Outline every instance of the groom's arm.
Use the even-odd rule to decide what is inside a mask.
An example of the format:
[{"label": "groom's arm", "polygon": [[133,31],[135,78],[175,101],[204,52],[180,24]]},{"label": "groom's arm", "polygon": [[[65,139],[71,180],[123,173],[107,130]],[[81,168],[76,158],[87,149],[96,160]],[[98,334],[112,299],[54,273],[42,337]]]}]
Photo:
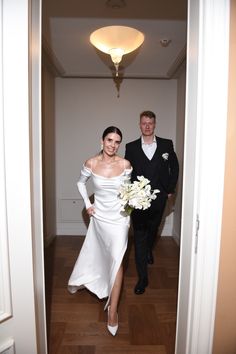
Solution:
[{"label": "groom's arm", "polygon": [[131,180],[132,182],[136,179],[137,175],[136,168],[137,167],[136,164],[135,154],[132,147],[129,142],[125,147],[125,154],[124,158],[129,161],[133,169],[132,172],[131,176]]},{"label": "groom's arm", "polygon": [[125,154],[124,158],[131,162],[130,160],[131,158],[130,153],[129,144],[126,144],[125,147]]}]

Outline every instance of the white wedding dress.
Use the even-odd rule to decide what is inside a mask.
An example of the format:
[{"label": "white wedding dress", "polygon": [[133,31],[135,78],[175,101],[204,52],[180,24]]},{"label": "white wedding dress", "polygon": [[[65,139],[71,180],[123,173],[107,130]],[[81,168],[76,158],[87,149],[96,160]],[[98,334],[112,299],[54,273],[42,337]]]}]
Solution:
[{"label": "white wedding dress", "polygon": [[124,170],[121,175],[109,178],[100,176],[95,174],[88,168],[84,166],[81,172],[80,178],[78,182],[78,187],[87,208],[91,205],[85,185],[88,179],[91,177],[94,185],[94,202],[95,214],[91,217],[86,236],[68,283],[68,289],[71,293],[75,293],[79,289],[85,287],[95,294],[100,298],[108,298],[105,306],[105,310],[109,303],[111,292],[114,284],[115,278],[120,266],[127,247],[128,233],[130,222],[130,217],[120,211],[121,205],[118,196],[118,191],[120,186],[124,181],[128,183],[132,170]]}]

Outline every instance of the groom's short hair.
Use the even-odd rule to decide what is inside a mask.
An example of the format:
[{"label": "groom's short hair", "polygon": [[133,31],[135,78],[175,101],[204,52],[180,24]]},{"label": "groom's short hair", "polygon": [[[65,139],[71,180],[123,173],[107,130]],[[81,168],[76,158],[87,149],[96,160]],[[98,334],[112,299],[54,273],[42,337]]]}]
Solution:
[{"label": "groom's short hair", "polygon": [[154,112],[150,111],[142,111],[144,112],[140,113],[140,119],[145,116],[151,118],[152,120],[153,118],[155,122],[156,119],[156,116]]}]

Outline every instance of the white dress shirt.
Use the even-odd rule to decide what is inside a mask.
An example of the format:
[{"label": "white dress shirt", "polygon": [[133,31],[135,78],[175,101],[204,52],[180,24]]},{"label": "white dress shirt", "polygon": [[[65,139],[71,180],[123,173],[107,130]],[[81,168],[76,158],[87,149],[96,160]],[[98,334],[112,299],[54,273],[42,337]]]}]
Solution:
[{"label": "white dress shirt", "polygon": [[154,154],[157,147],[156,138],[154,134],[153,141],[153,142],[149,144],[145,143],[142,135],[141,138],[142,148],[145,154],[149,160],[151,160]]}]

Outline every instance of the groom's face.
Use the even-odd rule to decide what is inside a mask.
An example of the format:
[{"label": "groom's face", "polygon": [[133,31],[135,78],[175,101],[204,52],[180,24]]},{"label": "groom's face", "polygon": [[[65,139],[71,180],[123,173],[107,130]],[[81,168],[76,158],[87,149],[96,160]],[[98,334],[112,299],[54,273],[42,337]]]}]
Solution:
[{"label": "groom's face", "polygon": [[155,128],[156,124],[155,125],[155,120],[154,118],[150,118],[146,116],[142,116],[140,120],[140,128],[143,136],[150,136],[154,135]]}]

